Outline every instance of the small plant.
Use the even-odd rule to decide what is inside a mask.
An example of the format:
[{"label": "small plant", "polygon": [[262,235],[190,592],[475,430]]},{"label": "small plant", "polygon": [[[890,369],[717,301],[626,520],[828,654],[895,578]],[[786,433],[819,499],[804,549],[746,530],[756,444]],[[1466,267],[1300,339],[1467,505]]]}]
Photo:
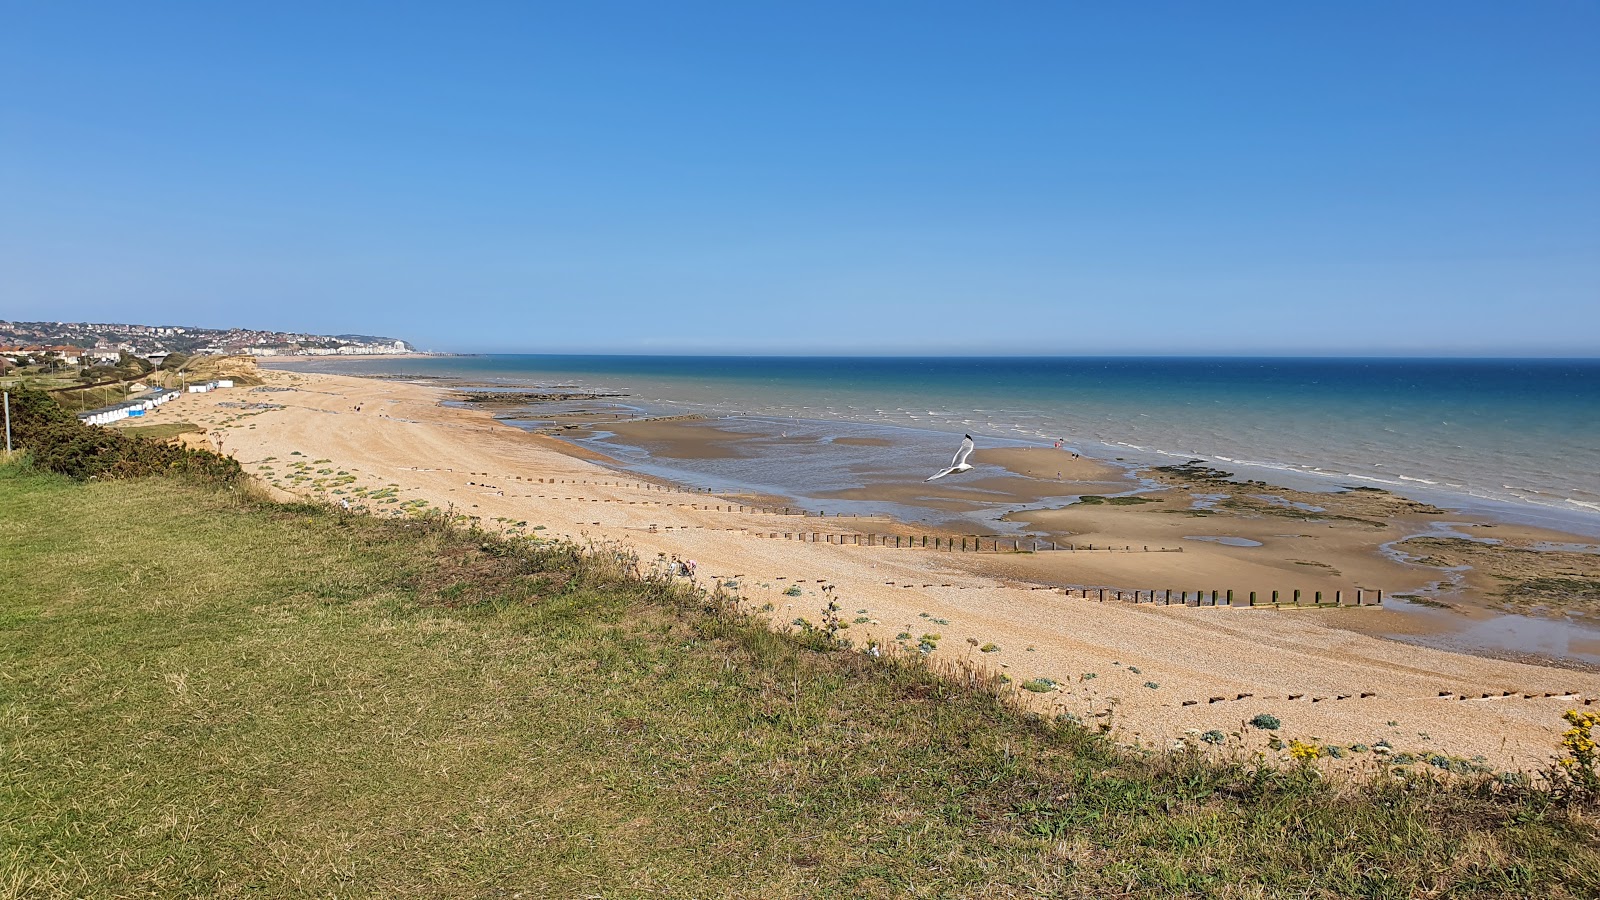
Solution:
[{"label": "small plant", "polygon": [[1219,745],[1225,742],[1226,736],[1219,730],[1213,729],[1205,732],[1199,736],[1200,740],[1206,743],[1214,745]]},{"label": "small plant", "polygon": [[1250,720],[1249,724],[1257,729],[1273,731],[1281,728],[1281,721],[1275,716],[1265,713],[1257,715]]},{"label": "small plant", "polygon": [[998,652],[1001,648],[995,644],[991,643],[986,643],[979,648],[981,653],[991,653]]},{"label": "small plant", "polygon": [[839,631],[846,626],[842,623],[839,614],[840,606],[833,596],[834,585],[828,584],[822,588],[827,601],[822,613],[822,628],[830,639],[836,639]]},{"label": "small plant", "polygon": [[1321,749],[1317,744],[1303,742],[1297,739],[1291,739],[1288,746],[1290,757],[1297,761],[1308,762],[1318,758],[1323,754]]},{"label": "small plant", "polygon": [[796,597],[802,595],[802,588],[798,585],[792,585],[784,591],[782,593],[786,596]]},{"label": "small plant", "polygon": [[1578,786],[1591,793],[1600,788],[1600,771],[1596,771],[1600,763],[1600,747],[1595,740],[1594,729],[1600,722],[1600,713],[1584,712],[1569,710],[1563,714],[1563,719],[1572,726],[1563,735],[1561,745],[1566,754],[1559,762]]},{"label": "small plant", "polygon": [[1131,665],[1127,667],[1127,671],[1134,674],[1142,674],[1141,670],[1137,667]]},{"label": "small plant", "polygon": [[1022,682],[1021,687],[1025,690],[1037,693],[1047,693],[1056,690],[1057,683],[1051,679],[1043,677],[1038,677]]},{"label": "small plant", "polygon": [[1159,689],[1160,685],[1158,683],[1151,681],[1146,681],[1143,686],[1150,689]]},{"label": "small plant", "polygon": [[896,635],[896,640],[901,641],[907,641],[911,640],[912,636],[909,632],[903,631]]}]

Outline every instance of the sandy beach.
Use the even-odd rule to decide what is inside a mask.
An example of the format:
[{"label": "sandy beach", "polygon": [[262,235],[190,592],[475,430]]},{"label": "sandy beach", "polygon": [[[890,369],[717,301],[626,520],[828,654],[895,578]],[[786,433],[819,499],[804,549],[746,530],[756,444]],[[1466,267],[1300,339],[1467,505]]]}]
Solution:
[{"label": "sandy beach", "polygon": [[[1514,545],[1577,540],[1568,536],[1462,519],[1388,493],[1311,497],[1264,486],[1214,504],[1215,487],[1201,470],[1159,473],[1160,488],[1126,503],[1113,498],[1133,486],[1116,466],[1049,450],[979,450],[972,460],[988,471],[966,481],[928,485],[888,482],[861,490],[907,503],[974,506],[998,494],[1026,498],[1090,496],[1099,501],[1028,511],[1017,518],[1028,538],[1077,548],[1039,553],[964,553],[882,545],[881,538],[935,533],[884,518],[781,515],[782,498],[691,492],[622,470],[600,453],[498,422],[492,409],[445,406],[446,387],[287,370],[261,370],[266,385],[186,395],[147,416],[146,423],[193,422],[252,473],[283,495],[316,495],[387,515],[443,510],[474,517],[484,526],[584,541],[627,543],[646,558],[694,560],[700,584],[721,583],[777,626],[820,619],[824,584],[834,585],[853,644],[914,649],[925,641],[936,659],[971,659],[1041,689],[1017,694],[1043,711],[1107,725],[1121,740],[1160,748],[1214,729],[1245,750],[1265,749],[1268,733],[1244,724],[1262,712],[1280,719],[1280,736],[1344,747],[1389,745],[1396,752],[1450,757],[1496,769],[1538,770],[1556,755],[1564,710],[1600,701],[1600,673],[1535,659],[1490,658],[1392,640],[1427,628],[1427,619],[1388,608],[1240,608],[1100,602],[1098,590],[1221,591],[1343,596],[1358,590],[1402,593],[1445,576],[1374,547],[1433,529],[1448,542],[1429,554],[1472,553],[1454,535],[1486,536]],[[657,453],[737,453],[741,436],[706,420],[616,425]],[[1593,554],[1572,553],[1571,566],[1592,566]]]}]

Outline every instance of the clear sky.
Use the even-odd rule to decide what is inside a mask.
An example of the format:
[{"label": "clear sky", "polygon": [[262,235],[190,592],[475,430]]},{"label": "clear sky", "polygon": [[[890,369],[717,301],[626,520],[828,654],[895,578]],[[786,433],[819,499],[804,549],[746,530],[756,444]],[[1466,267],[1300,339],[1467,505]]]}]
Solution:
[{"label": "clear sky", "polygon": [[1371,353],[1600,355],[1600,4],[1592,2],[1228,3],[901,2],[227,3],[0,2],[0,318],[144,322],[394,335],[432,349],[468,351],[1063,353]]}]

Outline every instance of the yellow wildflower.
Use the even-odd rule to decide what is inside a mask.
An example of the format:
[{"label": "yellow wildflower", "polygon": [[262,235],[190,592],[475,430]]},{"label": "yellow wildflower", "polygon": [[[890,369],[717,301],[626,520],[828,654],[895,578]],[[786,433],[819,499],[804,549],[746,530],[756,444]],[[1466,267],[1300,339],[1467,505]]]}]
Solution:
[{"label": "yellow wildflower", "polygon": [[1318,745],[1301,741],[1297,739],[1291,739],[1288,750],[1290,755],[1293,759],[1305,761],[1315,760],[1322,755],[1322,750]]}]

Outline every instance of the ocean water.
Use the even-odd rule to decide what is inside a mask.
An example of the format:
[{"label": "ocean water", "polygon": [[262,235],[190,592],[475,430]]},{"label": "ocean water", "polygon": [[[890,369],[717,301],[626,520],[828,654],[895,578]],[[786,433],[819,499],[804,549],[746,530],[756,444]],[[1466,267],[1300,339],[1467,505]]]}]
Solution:
[{"label": "ocean water", "polygon": [[1059,439],[1087,455],[1144,464],[1203,459],[1244,476],[1308,490],[1364,485],[1389,488],[1424,501],[1600,536],[1600,360],[1280,359],[1258,358],[797,358],[527,355],[310,362],[329,371],[454,377],[508,385],[568,386],[627,393],[623,402],[653,414],[690,412],[796,419],[933,432],[929,440],[963,432],[998,441],[1052,442]]}]

